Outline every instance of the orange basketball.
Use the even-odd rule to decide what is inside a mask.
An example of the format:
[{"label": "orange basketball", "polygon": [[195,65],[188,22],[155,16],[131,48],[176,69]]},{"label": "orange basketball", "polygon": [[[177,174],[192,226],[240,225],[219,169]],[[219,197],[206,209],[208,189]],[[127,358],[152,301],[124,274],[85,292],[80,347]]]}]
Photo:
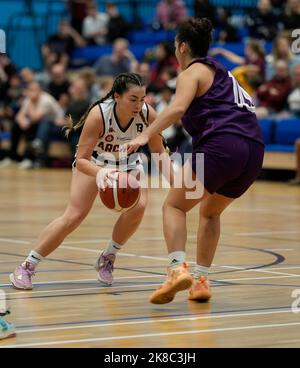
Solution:
[{"label": "orange basketball", "polygon": [[107,187],[105,191],[99,191],[100,197],[103,203],[107,208],[116,210],[117,211],[121,211],[126,210],[133,207],[138,201],[140,196],[141,190],[139,181],[132,175],[125,172],[119,172],[117,180],[113,182],[113,188]]}]

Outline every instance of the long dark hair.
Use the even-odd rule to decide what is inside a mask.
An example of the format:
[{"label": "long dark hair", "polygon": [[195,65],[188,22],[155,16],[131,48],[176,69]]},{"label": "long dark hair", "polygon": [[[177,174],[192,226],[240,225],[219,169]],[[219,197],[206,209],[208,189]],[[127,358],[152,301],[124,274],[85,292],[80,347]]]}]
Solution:
[{"label": "long dark hair", "polygon": [[176,38],[179,43],[186,42],[189,46],[191,50],[193,57],[203,57],[207,56],[208,51],[210,44],[212,41],[212,36],[213,26],[211,21],[207,18],[189,18],[188,20],[184,21],[179,25],[177,33]]},{"label": "long dark hair", "polygon": [[[75,124],[70,116],[67,119],[65,130],[65,134],[67,138],[70,133],[79,129],[83,126],[91,110],[100,103],[101,103],[110,98],[114,98],[115,93],[121,95],[127,91],[128,91],[130,85],[144,86],[145,84],[143,80],[139,74],[133,73],[123,73],[118,75],[114,81],[111,91],[105,96],[101,99],[94,102],[85,113],[81,118],[79,122]],[[142,111],[140,111],[140,115],[144,123],[148,125]]]}]

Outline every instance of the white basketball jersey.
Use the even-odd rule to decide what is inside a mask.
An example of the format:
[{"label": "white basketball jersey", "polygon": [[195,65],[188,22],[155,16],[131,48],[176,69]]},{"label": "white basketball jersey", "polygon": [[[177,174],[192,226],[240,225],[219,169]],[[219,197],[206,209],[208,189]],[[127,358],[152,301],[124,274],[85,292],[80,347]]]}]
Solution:
[{"label": "white basketball jersey", "polygon": [[128,169],[133,169],[133,167],[141,163],[141,159],[139,154],[133,154],[128,158],[126,154],[122,153],[120,155],[119,150],[120,146],[129,142],[136,137],[145,129],[148,122],[149,109],[146,103],[143,104],[142,112],[144,119],[139,115],[131,119],[126,128],[122,128],[119,123],[116,114],[116,103],[113,99],[109,99],[99,104],[99,115],[101,112],[104,126],[104,130],[102,135],[99,139],[94,149],[92,157],[92,161],[96,163],[97,165],[102,166],[106,164],[115,164],[116,162],[121,164],[128,159]]}]

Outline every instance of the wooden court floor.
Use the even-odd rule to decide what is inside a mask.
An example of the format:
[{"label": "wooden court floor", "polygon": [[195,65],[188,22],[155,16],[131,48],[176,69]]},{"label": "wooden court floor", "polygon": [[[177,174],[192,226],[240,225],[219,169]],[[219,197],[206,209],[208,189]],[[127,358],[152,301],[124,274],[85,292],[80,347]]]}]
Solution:
[{"label": "wooden court floor", "polygon": [[[148,303],[149,294],[163,281],[167,260],[162,231],[161,206],[167,190],[151,189],[146,215],[139,230],[119,254],[115,266],[115,284],[111,287],[102,286],[96,279],[93,264],[100,251],[107,243],[116,214],[105,209],[97,198],[91,213],[81,226],[63,242],[62,246],[42,262],[34,279],[35,287],[33,291],[18,291],[10,286],[8,276],[17,264],[22,261],[32,247],[39,231],[51,220],[62,213],[66,204],[71,174],[70,170],[45,170],[21,172],[13,168],[0,170],[0,289],[4,289],[10,298],[11,312],[10,320],[16,324],[18,333],[16,338],[0,341],[0,347],[104,347],[108,348],[151,347],[169,348],[174,347],[300,347],[300,188],[289,186],[283,183],[257,182],[244,197],[232,204],[223,217],[221,239],[210,277],[214,296],[208,304],[187,301],[187,292],[181,292],[171,304],[159,306]],[[197,209],[188,214],[188,240],[187,249],[188,261],[193,265],[196,241]]]}]

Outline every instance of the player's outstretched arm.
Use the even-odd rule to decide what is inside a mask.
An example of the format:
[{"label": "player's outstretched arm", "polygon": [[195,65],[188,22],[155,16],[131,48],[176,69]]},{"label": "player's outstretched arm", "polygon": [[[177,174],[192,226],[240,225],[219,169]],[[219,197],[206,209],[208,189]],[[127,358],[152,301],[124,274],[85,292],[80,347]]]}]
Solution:
[{"label": "player's outstretched arm", "polygon": [[176,90],[175,98],[170,104],[163,112],[159,114],[152,124],[142,133],[138,137],[133,140],[127,145],[127,149],[128,153],[130,153],[137,149],[139,146],[147,144],[152,137],[160,133],[165,129],[171,125],[172,125],[174,121],[180,121],[183,115],[188,108],[192,101],[195,97],[197,93],[198,87],[198,77],[189,68],[178,76]]}]

